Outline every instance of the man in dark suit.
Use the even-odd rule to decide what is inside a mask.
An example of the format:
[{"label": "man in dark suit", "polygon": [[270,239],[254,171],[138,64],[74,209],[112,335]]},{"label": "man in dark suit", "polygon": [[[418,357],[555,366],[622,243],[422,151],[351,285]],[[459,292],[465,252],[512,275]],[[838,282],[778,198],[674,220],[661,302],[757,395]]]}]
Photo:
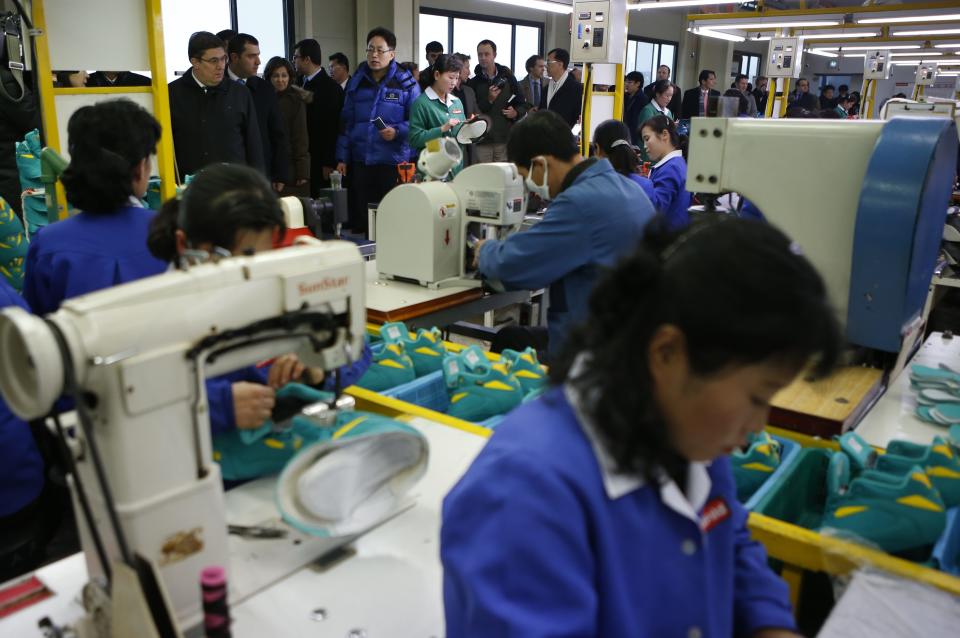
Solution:
[{"label": "man in dark suit", "polygon": [[527,104],[538,108],[544,94],[547,93],[549,85],[548,80],[545,76],[546,70],[545,58],[535,53],[527,59],[525,66],[528,75],[519,82],[520,89]]},{"label": "man in dark suit", "polygon": [[623,121],[629,129],[632,143],[639,146],[641,142],[639,128],[641,123],[639,119],[643,109],[650,101],[642,89],[644,82],[644,75],[637,71],[632,71],[625,76],[624,93]]},{"label": "man in dark suit", "polygon": [[295,45],[293,57],[296,70],[302,77],[301,87],[314,93],[314,100],[307,105],[307,124],[310,141],[311,173],[311,193],[315,198],[321,189],[326,187],[330,174],[336,166],[336,145],[340,130],[340,116],[344,101],[344,91],[323,69],[323,59],[319,43],[314,39],[303,39]]},{"label": "man in dark suit", "polygon": [[[648,102],[653,100],[654,94],[654,88],[658,80],[670,80],[671,68],[666,65],[659,65],[656,75],[652,82],[643,88],[643,92],[646,97]],[[673,82],[673,95],[667,107],[676,118],[681,112],[682,89]]]},{"label": "man in dark suit", "polygon": [[151,86],[152,81],[148,77],[128,71],[98,71],[88,76],[86,87],[132,87]]},{"label": "man in dark suit", "polygon": [[229,62],[227,69],[229,80],[246,86],[254,101],[262,142],[263,153],[268,175],[277,191],[282,191],[283,185],[289,181],[290,152],[289,139],[283,124],[276,92],[269,82],[257,76],[257,71],[260,64],[260,52],[258,40],[249,34],[239,33],[231,38],[227,47]]},{"label": "man in dark suit", "polygon": [[181,179],[213,163],[244,163],[265,173],[265,165],[256,111],[250,91],[226,78],[225,68],[228,59],[222,40],[208,32],[196,32],[189,39],[188,53],[192,66],[185,74],[169,83],[169,95],[172,131],[178,172]]},{"label": "man in dark suit", "polygon": [[427,63],[425,67],[419,74],[418,79],[418,83],[422,91],[433,84],[433,72],[432,67],[438,57],[444,53],[443,45],[437,41],[430,41],[425,48],[425,55]]},{"label": "man in dark suit", "polygon": [[570,74],[569,67],[570,57],[569,52],[564,49],[557,48],[550,51],[547,56],[547,73],[550,78],[548,91],[541,96],[540,108],[557,112],[572,127],[577,123],[581,115],[583,92],[583,85]]},{"label": "man in dark suit", "polygon": [[695,88],[690,89],[684,93],[681,108],[681,119],[689,119],[693,117],[704,116],[707,114],[707,110],[708,102],[710,97],[720,97],[720,92],[715,90],[716,80],[716,75],[714,71],[710,70],[702,70],[699,75],[699,86]]}]

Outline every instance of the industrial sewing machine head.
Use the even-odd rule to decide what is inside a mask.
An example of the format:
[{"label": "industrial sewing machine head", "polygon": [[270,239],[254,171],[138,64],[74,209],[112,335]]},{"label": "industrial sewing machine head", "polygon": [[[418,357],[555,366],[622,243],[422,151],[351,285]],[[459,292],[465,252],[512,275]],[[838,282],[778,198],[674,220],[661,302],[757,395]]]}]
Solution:
[{"label": "industrial sewing machine head", "polygon": [[459,173],[450,183],[436,181],[404,185],[391,190],[379,205],[377,217],[377,266],[381,277],[412,281],[430,287],[449,285],[479,285],[480,281],[472,277],[468,267],[472,260],[471,245],[484,238],[501,238],[517,230],[523,221],[526,201],[523,181],[514,165],[509,163],[489,163],[470,166]]},{"label": "industrial sewing machine head", "polygon": [[854,345],[890,353],[914,348],[957,168],[958,135],[952,118],[902,118],[887,121],[781,120],[698,118],[692,120],[687,190],[711,193],[738,192],[760,210],[768,220],[794,239],[824,278],[832,302],[845,326],[847,340]]},{"label": "industrial sewing machine head", "polygon": [[306,244],[250,257],[239,257],[168,273],[70,300],[48,318],[35,317],[15,307],[0,312],[0,390],[13,411],[25,420],[46,416],[61,393],[74,397],[81,425],[76,440],[79,450],[74,491],[89,573],[110,575],[112,563],[133,564],[135,555],[155,564],[181,629],[197,625],[200,619],[199,573],[207,565],[227,565],[227,535],[221,478],[217,464],[213,462],[204,380],[286,353],[295,352],[305,364],[331,371],[360,357],[365,341],[364,264],[353,243],[312,241]]}]

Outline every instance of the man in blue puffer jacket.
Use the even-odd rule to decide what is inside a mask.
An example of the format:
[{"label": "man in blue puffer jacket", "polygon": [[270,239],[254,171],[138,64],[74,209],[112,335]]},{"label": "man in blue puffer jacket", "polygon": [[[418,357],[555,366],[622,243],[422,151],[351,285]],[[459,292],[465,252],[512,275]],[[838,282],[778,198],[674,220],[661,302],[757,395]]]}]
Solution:
[{"label": "man in blue puffer jacket", "polygon": [[341,132],[337,144],[337,167],[341,174],[349,175],[350,226],[355,233],[365,234],[367,230],[367,209],[369,203],[379,202],[397,182],[397,164],[407,161],[410,151],[407,141],[410,110],[420,91],[416,78],[397,64],[395,58],[396,36],[382,26],[370,31],[367,37],[367,61],[361,64],[347,85],[345,101],[341,115]]}]

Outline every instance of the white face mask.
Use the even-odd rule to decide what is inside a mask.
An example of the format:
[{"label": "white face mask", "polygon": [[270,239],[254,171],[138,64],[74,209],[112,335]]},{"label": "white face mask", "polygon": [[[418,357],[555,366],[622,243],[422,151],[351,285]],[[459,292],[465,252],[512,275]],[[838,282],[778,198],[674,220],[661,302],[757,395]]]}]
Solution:
[{"label": "white face mask", "polygon": [[[539,196],[544,201],[550,201],[550,196],[548,182],[548,164],[545,156],[538,156],[531,159],[531,162],[527,177],[525,179],[525,186],[530,192]],[[541,160],[544,166],[543,183],[538,185],[533,181],[532,177],[534,164],[537,160]]]}]

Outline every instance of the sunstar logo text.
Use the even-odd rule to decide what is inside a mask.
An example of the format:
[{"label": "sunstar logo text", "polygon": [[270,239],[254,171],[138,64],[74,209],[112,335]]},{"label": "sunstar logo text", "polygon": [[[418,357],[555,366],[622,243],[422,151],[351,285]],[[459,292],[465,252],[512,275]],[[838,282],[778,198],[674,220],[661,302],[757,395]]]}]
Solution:
[{"label": "sunstar logo text", "polygon": [[701,515],[700,527],[704,533],[708,532],[720,523],[730,517],[731,513],[724,499],[719,497],[711,501],[705,506]]},{"label": "sunstar logo text", "polygon": [[298,291],[301,296],[306,296],[312,294],[346,286],[350,278],[345,276],[336,278],[332,277],[326,277],[318,282],[310,283],[298,283]]}]

